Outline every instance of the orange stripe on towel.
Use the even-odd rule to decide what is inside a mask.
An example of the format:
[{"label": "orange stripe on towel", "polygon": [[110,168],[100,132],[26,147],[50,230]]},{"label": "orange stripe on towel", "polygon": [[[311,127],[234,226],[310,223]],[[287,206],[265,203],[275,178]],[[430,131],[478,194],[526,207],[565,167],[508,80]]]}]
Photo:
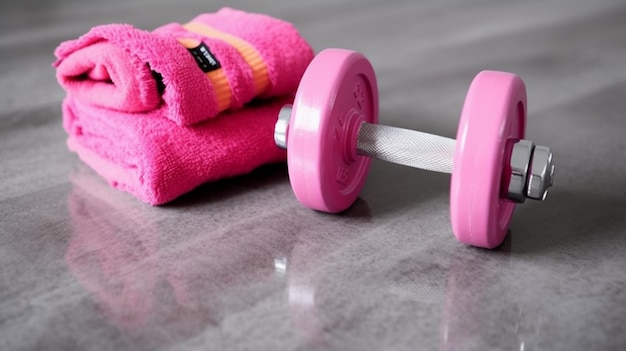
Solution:
[{"label": "orange stripe on towel", "polygon": [[[206,76],[213,85],[217,101],[217,108],[219,112],[223,111],[230,107],[232,96],[231,88],[227,77],[225,74],[223,69],[219,69],[204,73]],[[186,49],[193,49],[199,46],[201,42],[195,39],[183,38],[179,38],[178,40]]]},{"label": "orange stripe on towel", "polygon": [[266,91],[270,84],[267,66],[260,54],[251,44],[237,37],[201,23],[195,22],[190,22],[182,26],[188,31],[208,37],[219,39],[229,44],[236,49],[250,67],[252,70],[254,85],[255,96],[258,96]]}]

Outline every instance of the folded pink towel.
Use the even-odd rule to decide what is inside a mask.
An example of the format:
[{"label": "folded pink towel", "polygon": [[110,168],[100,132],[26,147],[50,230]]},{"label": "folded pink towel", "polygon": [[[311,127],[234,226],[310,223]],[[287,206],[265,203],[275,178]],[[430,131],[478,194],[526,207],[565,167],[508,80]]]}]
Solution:
[{"label": "folded pink towel", "polygon": [[217,12],[198,16],[185,25],[170,23],[150,32],[138,29],[128,24],[113,24],[94,27],[89,32],[77,39],[64,42],[55,50],[58,81],[67,92],[83,103],[119,111],[148,113],[152,116],[168,118],[180,125],[190,125],[215,117],[222,111],[238,109],[255,98],[268,98],[292,93],[313,56],[311,47],[290,23],[265,15],[224,8]]},{"label": "folded pink towel", "polygon": [[240,110],[221,114],[214,119],[192,126],[177,126],[165,119],[154,118],[156,113],[130,114],[86,104],[68,95],[63,103],[63,125],[69,136],[67,143],[69,148],[113,186],[127,192],[148,203],[155,205],[166,203],[206,182],[246,173],[264,164],[283,161],[286,153],[273,144],[273,127],[280,109],[286,103],[290,103],[293,98],[274,99],[263,104],[250,105]]},{"label": "folded pink towel", "polygon": [[[206,182],[247,173],[264,164],[284,161],[285,153],[273,144],[273,130],[280,108],[291,101],[301,77],[313,56],[312,49],[291,24],[265,15],[248,13],[231,9],[222,9],[216,13],[200,15],[185,25],[172,23],[148,32],[123,24],[113,24],[96,27],[78,39],[62,43],[56,50],[57,79],[67,92],[63,105],[64,127],[69,135],[67,146],[113,186],[153,205],[166,203]],[[252,102],[256,98],[266,100]]]}]

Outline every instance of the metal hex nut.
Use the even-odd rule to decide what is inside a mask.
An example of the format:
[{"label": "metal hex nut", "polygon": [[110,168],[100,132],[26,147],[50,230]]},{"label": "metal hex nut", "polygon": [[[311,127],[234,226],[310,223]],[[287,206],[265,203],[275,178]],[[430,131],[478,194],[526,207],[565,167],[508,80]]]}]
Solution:
[{"label": "metal hex nut", "polygon": [[542,201],[546,198],[548,190],[553,184],[553,179],[555,167],[554,167],[552,154],[549,147],[537,145],[534,150],[529,175],[527,192],[526,196],[529,198]]},{"label": "metal hex nut", "polygon": [[522,203],[526,200],[528,172],[533,151],[535,147],[534,143],[528,140],[523,139],[516,142],[513,147],[510,160],[511,175],[508,188],[507,195],[508,198],[518,203]]}]

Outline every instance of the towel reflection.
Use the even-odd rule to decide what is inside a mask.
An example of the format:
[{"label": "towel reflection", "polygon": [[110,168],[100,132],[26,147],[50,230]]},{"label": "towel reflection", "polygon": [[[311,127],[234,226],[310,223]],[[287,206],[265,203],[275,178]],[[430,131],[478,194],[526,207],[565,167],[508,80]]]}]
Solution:
[{"label": "towel reflection", "polygon": [[[122,332],[158,345],[188,338],[221,323],[228,316],[245,310],[269,297],[284,285],[284,278],[275,274],[275,257],[285,256],[293,244],[288,237],[280,236],[278,228],[272,227],[273,218],[258,219],[236,224],[213,232],[203,226],[192,232],[172,227],[176,220],[168,210],[141,204],[111,189],[91,172],[73,174],[74,187],[68,198],[68,208],[71,214],[73,231],[65,256],[65,260],[71,272],[90,294],[101,313]],[[289,223],[294,229],[298,223]]]}]

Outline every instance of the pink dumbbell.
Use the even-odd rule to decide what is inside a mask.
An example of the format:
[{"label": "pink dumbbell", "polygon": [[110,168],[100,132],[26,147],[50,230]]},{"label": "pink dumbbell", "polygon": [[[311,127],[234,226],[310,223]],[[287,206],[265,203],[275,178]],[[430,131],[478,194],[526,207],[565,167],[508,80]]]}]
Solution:
[{"label": "pink dumbbell", "polygon": [[326,212],[341,212],[353,204],[364,185],[372,157],[421,169],[451,173],[451,220],[454,233],[458,240],[469,245],[490,248],[498,246],[505,237],[516,203],[522,203],[526,198],[544,200],[552,181],[554,170],[550,149],[524,140],[526,119],[526,91],[523,81],[512,73],[484,71],[477,75],[470,86],[463,108],[457,134],[457,140],[410,130],[378,125],[378,92],[375,74],[371,64],[361,53],[339,49],[327,49],[317,55],[307,69],[300,83],[293,106],[285,106],[281,111],[275,129],[275,140],[277,145],[288,150],[287,162],[291,185],[298,200],[307,207]]}]

